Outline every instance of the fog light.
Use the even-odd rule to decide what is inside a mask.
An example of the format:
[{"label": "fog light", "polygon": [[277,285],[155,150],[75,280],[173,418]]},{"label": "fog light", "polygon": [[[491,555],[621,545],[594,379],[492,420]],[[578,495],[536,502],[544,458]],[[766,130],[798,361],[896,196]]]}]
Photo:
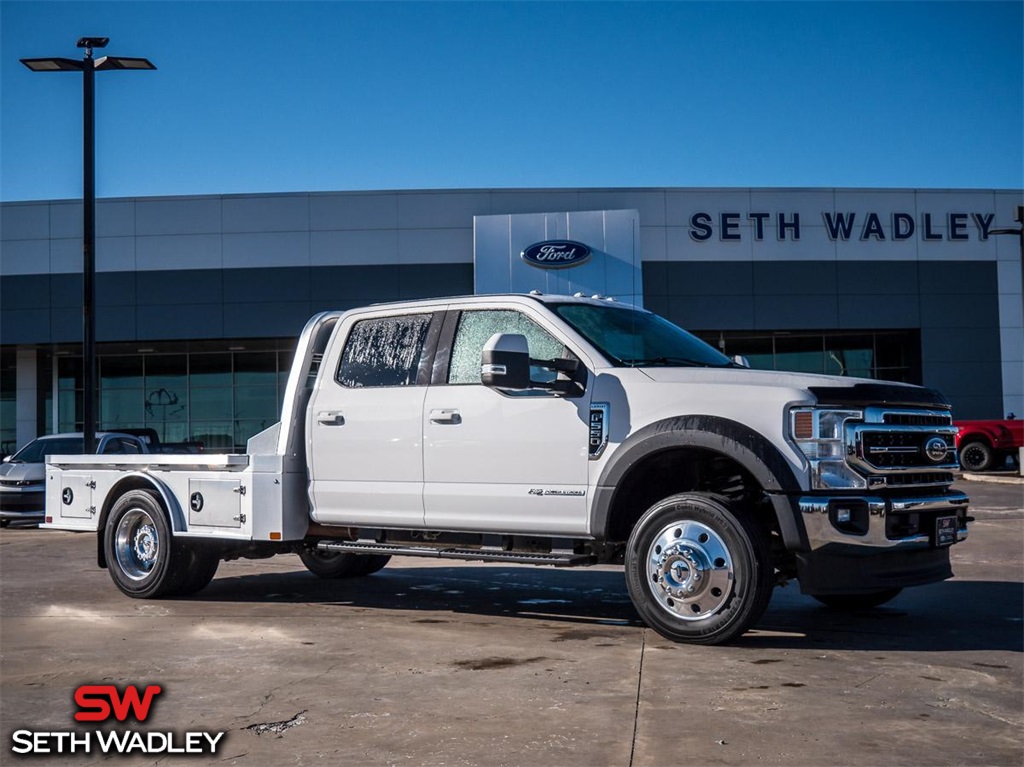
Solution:
[{"label": "fog light", "polygon": [[829,518],[832,525],[841,532],[854,535],[866,535],[869,529],[869,511],[867,503],[862,500],[838,501],[833,500],[829,508]]}]

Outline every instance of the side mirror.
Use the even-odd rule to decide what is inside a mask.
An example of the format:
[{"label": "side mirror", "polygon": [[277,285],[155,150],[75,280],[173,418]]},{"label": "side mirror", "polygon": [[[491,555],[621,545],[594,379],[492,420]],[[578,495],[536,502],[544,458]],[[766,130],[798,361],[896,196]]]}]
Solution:
[{"label": "side mirror", "polygon": [[11,461],[12,455],[6,455],[8,456],[4,456],[2,462],[4,463],[8,463]]},{"label": "side mirror", "polygon": [[736,355],[731,359],[735,364],[745,368],[750,368],[749,360],[745,357],[740,355]]},{"label": "side mirror", "polygon": [[529,349],[526,337],[520,334],[495,333],[487,342],[483,348],[481,358],[481,382],[487,387],[517,390],[525,390],[531,388],[530,375],[530,362]]}]

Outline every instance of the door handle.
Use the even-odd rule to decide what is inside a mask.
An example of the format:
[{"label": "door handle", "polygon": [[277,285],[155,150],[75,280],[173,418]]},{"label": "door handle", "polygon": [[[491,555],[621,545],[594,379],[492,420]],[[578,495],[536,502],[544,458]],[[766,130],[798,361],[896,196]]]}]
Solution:
[{"label": "door handle", "polygon": [[443,424],[459,424],[463,421],[460,412],[454,409],[435,409],[430,411],[429,418],[432,423]]},{"label": "door handle", "polygon": [[345,419],[342,413],[336,412],[322,412],[318,414],[318,422],[323,425],[336,426],[340,426],[345,424]]}]

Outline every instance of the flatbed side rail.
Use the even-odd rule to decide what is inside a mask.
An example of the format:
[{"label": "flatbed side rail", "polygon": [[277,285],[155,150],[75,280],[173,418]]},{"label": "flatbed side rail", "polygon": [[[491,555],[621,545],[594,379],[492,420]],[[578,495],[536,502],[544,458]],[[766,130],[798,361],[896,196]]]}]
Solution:
[{"label": "flatbed side rail", "polygon": [[86,468],[105,469],[118,469],[123,468],[131,470],[150,469],[239,470],[249,466],[249,456],[245,454],[151,454],[129,455],[120,454],[102,455],[58,455],[48,456],[47,469],[82,469]]}]

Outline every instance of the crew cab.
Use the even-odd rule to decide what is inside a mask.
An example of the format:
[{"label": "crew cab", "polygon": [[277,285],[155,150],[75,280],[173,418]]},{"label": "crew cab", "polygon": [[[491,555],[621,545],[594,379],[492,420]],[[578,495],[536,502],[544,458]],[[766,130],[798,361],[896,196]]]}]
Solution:
[{"label": "crew cab", "polygon": [[916,386],[859,379],[750,370],[654,313],[597,298],[532,294],[464,297],[380,305],[315,315],[301,332],[279,423],[250,439],[245,455],[51,456],[47,467],[47,527],[95,532],[98,558],[122,593],[135,598],[182,596],[205,587],[221,560],[295,552],[313,573],[330,579],[368,575],[398,555],[572,566],[623,564],[631,599],[643,621],[671,640],[702,644],[726,643],[757,623],[776,586],[797,578],[802,591],[832,606],[862,608],[885,603],[906,587],[951,578],[949,548],[968,536],[968,497],[951,487],[957,465],[950,405],[938,392]]}]

